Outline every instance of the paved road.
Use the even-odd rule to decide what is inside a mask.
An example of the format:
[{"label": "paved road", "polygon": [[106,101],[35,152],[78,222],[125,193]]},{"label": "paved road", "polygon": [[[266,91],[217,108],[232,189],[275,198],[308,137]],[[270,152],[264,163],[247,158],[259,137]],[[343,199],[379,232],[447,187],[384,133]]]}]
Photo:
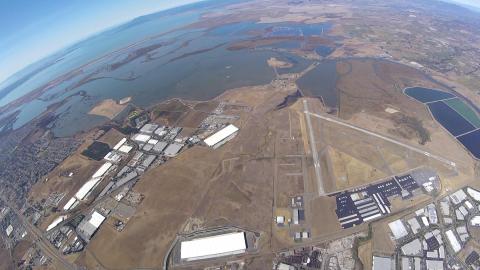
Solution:
[{"label": "paved road", "polygon": [[322,178],[320,170],[320,164],[318,158],[318,153],[316,148],[316,144],[313,132],[310,115],[311,114],[308,109],[308,107],[307,100],[303,100],[304,109],[309,135],[310,144],[311,148],[314,165],[315,172],[317,180],[318,193],[320,196],[324,195],[325,191],[324,190]]},{"label": "paved road", "polygon": [[378,134],[362,128],[352,125],[336,119],[321,115],[313,113],[306,111],[305,113],[324,120],[336,123],[367,134],[387,141],[401,146],[416,152],[437,160],[450,166],[456,167],[456,163],[437,155],[435,155],[423,150],[404,143],[398,141],[382,135]]},{"label": "paved road", "polygon": [[44,236],[42,232],[36,227],[25,219],[23,215],[14,207],[4,200],[7,204],[10,209],[14,212],[23,226],[27,232],[46,256],[50,257],[52,260],[56,261],[58,265],[62,265],[64,269],[72,270],[76,270],[78,268],[73,264],[72,264],[62,256],[58,250],[54,247],[51,244]]}]

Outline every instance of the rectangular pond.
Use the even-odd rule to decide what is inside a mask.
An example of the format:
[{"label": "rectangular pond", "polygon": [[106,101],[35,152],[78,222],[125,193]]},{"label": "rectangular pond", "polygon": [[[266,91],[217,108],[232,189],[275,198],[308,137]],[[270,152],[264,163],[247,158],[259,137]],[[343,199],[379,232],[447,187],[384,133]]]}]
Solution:
[{"label": "rectangular pond", "polygon": [[406,89],[405,88],[404,93],[413,98],[423,103],[436,101],[455,97],[455,95],[445,92],[433,89],[426,88],[420,87],[411,87]]},{"label": "rectangular pond", "polygon": [[443,102],[456,111],[461,115],[468,121],[477,128],[479,128],[480,126],[480,119],[474,110],[458,98],[456,98],[452,99],[444,100]]},{"label": "rectangular pond", "polygon": [[458,136],[475,129],[475,127],[458,113],[453,109],[443,102],[441,101],[431,103],[427,104],[435,119],[443,126],[454,136]]},{"label": "rectangular pond", "polygon": [[456,138],[474,155],[477,159],[480,159],[480,129],[475,131]]}]

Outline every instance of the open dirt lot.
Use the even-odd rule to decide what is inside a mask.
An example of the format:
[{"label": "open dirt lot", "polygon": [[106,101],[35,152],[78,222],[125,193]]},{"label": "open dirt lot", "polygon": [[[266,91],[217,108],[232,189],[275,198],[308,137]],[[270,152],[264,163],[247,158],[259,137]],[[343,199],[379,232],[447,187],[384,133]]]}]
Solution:
[{"label": "open dirt lot", "polygon": [[102,116],[106,117],[110,119],[113,119],[127,106],[118,104],[115,100],[111,99],[106,99],[97,104],[95,107],[90,110],[89,114]]},{"label": "open dirt lot", "polygon": [[[228,225],[234,225],[260,232],[265,240],[261,250],[269,250],[268,246],[273,217],[272,209],[273,167],[273,134],[270,128],[269,119],[275,105],[280,102],[282,98],[272,98],[272,88],[260,87],[247,92],[235,91],[228,92],[218,98],[233,103],[246,103],[253,108],[251,113],[241,113],[240,118],[235,124],[241,128],[236,138],[220,148],[215,150],[200,146],[188,150],[166,164],[148,171],[134,189],[146,196],[123,232],[119,233],[104,225],[90,244],[88,249],[100,261],[86,260],[87,266],[94,268],[97,263],[101,263],[104,267],[118,269],[130,269],[134,267],[158,267],[162,265],[164,257],[177,232],[182,231],[186,223],[192,218],[198,217],[202,222],[201,227]],[[116,241],[107,241],[112,238]]]}]

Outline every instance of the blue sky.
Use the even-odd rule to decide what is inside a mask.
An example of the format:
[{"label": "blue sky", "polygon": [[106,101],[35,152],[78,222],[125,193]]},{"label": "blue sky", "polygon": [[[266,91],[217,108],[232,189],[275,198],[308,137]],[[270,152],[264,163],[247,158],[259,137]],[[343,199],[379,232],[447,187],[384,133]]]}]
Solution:
[{"label": "blue sky", "polygon": [[103,0],[99,1],[87,0],[0,0],[0,83],[19,70],[26,66],[75,42],[113,26],[130,20],[139,16],[198,1],[200,0]]}]

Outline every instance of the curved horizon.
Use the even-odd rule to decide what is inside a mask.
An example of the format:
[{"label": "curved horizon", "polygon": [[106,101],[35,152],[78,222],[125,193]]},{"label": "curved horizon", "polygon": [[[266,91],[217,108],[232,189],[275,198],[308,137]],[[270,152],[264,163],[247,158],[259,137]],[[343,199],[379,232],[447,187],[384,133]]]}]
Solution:
[{"label": "curved horizon", "polygon": [[[0,6],[0,19],[3,25],[11,25],[15,27],[0,29],[0,34],[3,38],[0,42],[0,56],[3,60],[0,64],[0,91],[7,86],[8,82],[18,74],[41,61],[74,45],[110,29],[127,23],[140,17],[203,1],[205,0],[183,0],[172,2],[161,1],[157,2],[147,1],[127,1],[110,3],[106,1],[96,6],[79,1],[59,2],[53,0],[29,5],[21,1],[16,3],[19,7],[20,12],[23,16],[16,14],[8,14],[8,11],[14,9],[9,1],[8,8]],[[35,44],[35,49],[32,49],[32,44]],[[26,16],[26,20],[20,18]],[[43,15],[39,13],[48,13]]]}]

